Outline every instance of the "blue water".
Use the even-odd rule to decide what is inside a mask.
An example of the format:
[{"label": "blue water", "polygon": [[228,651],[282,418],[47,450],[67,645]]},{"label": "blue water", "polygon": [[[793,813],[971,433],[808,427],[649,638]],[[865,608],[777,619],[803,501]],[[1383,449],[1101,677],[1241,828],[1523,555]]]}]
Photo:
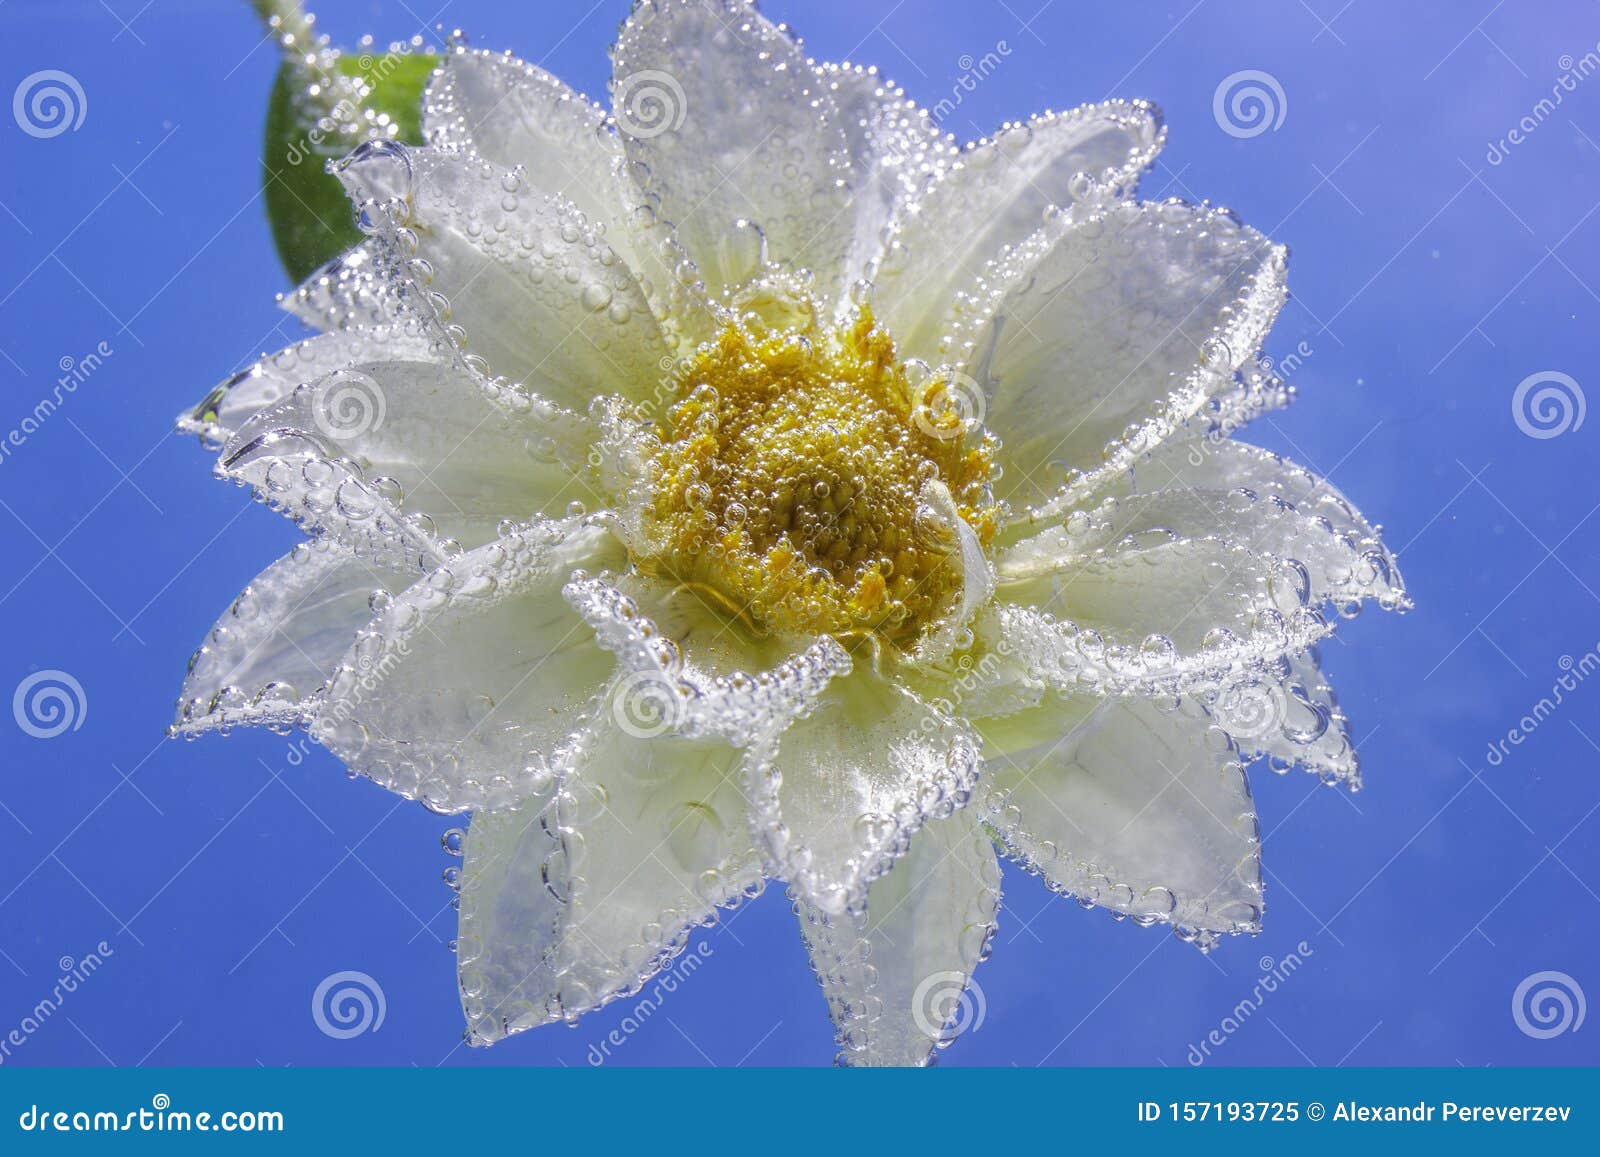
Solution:
[{"label": "blue water", "polygon": [[[1535,107],[1600,39],[1593,3],[1193,2],[1159,5],[853,2],[767,6],[797,23],[813,56],[877,62],[926,105],[952,100],[947,128],[970,137],[1033,111],[1115,96],[1149,97],[1165,108],[1171,139],[1143,194],[1220,201],[1291,246],[1291,298],[1268,348],[1292,368],[1299,401],[1246,435],[1326,473],[1387,529],[1419,608],[1399,619],[1370,609],[1324,651],[1363,752],[1367,790],[1349,798],[1302,774],[1253,773],[1268,868],[1266,933],[1203,956],[1171,936],[1084,911],[1012,872],[992,961],[979,970],[985,1013],[944,1064],[1187,1064],[1212,1030],[1211,1064],[1547,1065],[1600,1062],[1600,1024],[1536,1040],[1512,1016],[1513,991],[1530,974],[1554,969],[1600,999],[1600,679],[1591,679],[1492,764],[1487,753],[1600,639],[1599,417],[1548,439],[1526,436],[1513,419],[1512,394],[1528,376],[1553,371],[1600,395],[1600,74],[1577,81],[1556,108]],[[10,0],[0,11],[7,46],[0,97],[37,69],[63,69],[82,83],[88,110],[78,130],[36,140],[0,116],[0,429],[16,429],[69,365],[109,350],[48,421],[0,456],[0,693],[42,669],[70,672],[88,704],[77,729],[46,740],[0,728],[0,1042],[91,952],[102,964],[0,1060],[13,1064],[587,1064],[604,1049],[620,1064],[815,1064],[833,1055],[826,1014],[779,889],[692,940],[703,963],[633,1032],[623,1030],[634,1001],[482,1051],[460,1047],[442,819],[346,776],[327,753],[262,733],[186,744],[162,739],[188,654],[237,589],[295,539],[289,524],[210,476],[208,456],[169,431],[172,416],[238,365],[297,336],[271,295],[285,287],[258,199],[259,132],[274,60],[243,0]],[[467,28],[480,46],[513,48],[597,95],[623,0],[551,8],[455,0],[436,19]],[[386,996],[382,1027],[345,1041],[323,1035],[309,1010],[317,983],[342,969],[369,973]],[[1212,115],[1220,80],[1247,68],[1270,72],[1284,90],[1283,123],[1251,138],[1226,135]],[[346,41],[428,33],[405,2],[326,3],[322,25]],[[1268,967],[1296,952],[1304,965],[1232,1030],[1223,1025]],[[957,80],[987,54],[1000,62],[969,92]]]}]

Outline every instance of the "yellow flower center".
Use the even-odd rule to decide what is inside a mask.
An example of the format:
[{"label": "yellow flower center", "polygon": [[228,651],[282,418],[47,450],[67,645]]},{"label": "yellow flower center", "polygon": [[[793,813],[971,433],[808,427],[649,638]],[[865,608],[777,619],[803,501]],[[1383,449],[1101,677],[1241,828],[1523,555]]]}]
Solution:
[{"label": "yellow flower center", "polygon": [[676,398],[655,431],[661,443],[651,465],[654,497],[646,516],[661,554],[643,564],[713,591],[734,614],[761,630],[824,632],[846,637],[878,632],[898,641],[909,637],[947,606],[962,577],[952,528],[940,523],[921,496],[927,483],[941,481],[984,544],[994,533],[998,513],[987,490],[994,471],[992,439],[974,439],[968,414],[949,374],[898,360],[893,341],[864,306],[842,329],[823,325],[810,310],[770,297],[729,322],[684,365],[676,378]]}]

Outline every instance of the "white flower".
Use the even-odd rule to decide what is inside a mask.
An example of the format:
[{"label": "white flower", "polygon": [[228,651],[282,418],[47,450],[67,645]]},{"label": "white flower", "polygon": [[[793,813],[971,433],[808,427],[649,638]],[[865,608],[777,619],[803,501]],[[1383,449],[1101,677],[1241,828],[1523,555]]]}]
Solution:
[{"label": "white flower", "polygon": [[371,144],[338,166],[369,237],[284,302],[323,334],[262,359],[181,422],[222,446],[217,471],[294,518],[311,537],[251,583],[194,658],[176,730],[303,725],[353,770],[442,812],[472,811],[461,892],[459,982],[474,1042],[578,1015],[635,989],[681,949],[691,928],[778,879],[788,885],[848,1063],[925,1063],[958,1026],[956,997],[986,954],[999,902],[997,847],[1059,891],[1201,943],[1260,926],[1258,830],[1242,765],[1258,755],[1357,786],[1356,754],[1311,646],[1333,629],[1322,608],[1406,604],[1397,569],[1371,525],[1326,481],[1226,435],[1289,394],[1254,358],[1284,297],[1284,251],[1219,209],[1131,199],[1164,134],[1151,105],[1113,102],[1036,118],[962,149],[873,70],[811,63],[788,33],[734,0],[662,0],[636,8],[614,47],[615,119],[531,64],[457,48],[425,96],[426,148]]}]

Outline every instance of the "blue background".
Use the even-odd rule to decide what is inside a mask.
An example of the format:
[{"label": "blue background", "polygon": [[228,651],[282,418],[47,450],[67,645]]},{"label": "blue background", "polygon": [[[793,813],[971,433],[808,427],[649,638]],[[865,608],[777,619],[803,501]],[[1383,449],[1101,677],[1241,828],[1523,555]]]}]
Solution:
[{"label": "blue background", "polygon": [[[1498,165],[1485,155],[1600,37],[1596,3],[1195,2],[1152,5],[854,0],[765,7],[798,25],[815,57],[877,63],[927,106],[949,96],[966,63],[1005,42],[1009,53],[945,123],[964,138],[1035,111],[1114,96],[1152,98],[1164,108],[1172,136],[1142,195],[1217,200],[1291,246],[1291,300],[1267,348],[1281,357],[1306,344],[1296,405],[1246,434],[1328,474],[1386,530],[1420,608],[1403,618],[1368,610],[1324,650],[1363,753],[1368,789],[1351,798],[1304,775],[1252,770],[1267,860],[1267,932],[1202,956],[1171,936],[1082,911],[1011,872],[993,959],[979,971],[985,1019],[944,1056],[944,1064],[1173,1064],[1252,992],[1261,964],[1307,944],[1306,965],[1218,1049],[1212,1063],[1544,1065],[1600,1062],[1600,1022],[1544,1041],[1517,1030],[1510,996],[1529,973],[1559,969],[1600,999],[1600,679],[1589,681],[1498,767],[1485,753],[1600,637],[1600,489],[1593,480],[1600,417],[1550,440],[1526,437],[1512,420],[1511,393],[1528,374],[1557,370],[1600,390],[1600,76],[1591,76]],[[236,367],[299,336],[272,296],[286,287],[259,202],[259,135],[275,58],[243,0],[8,0],[0,96],[36,69],[63,68],[82,82],[89,110],[78,131],[36,140],[0,116],[0,428],[13,428],[53,386],[61,363],[107,343],[114,353],[42,428],[0,462],[0,693],[42,668],[70,671],[88,700],[81,728],[48,741],[0,728],[0,1036],[51,991],[58,964],[106,941],[115,954],[7,1064],[574,1064],[622,1021],[633,1001],[481,1051],[460,1046],[442,819],[346,776],[326,752],[262,732],[188,744],[162,739],[187,656],[236,591],[295,539],[289,524],[209,476],[210,458],[169,431],[173,415]],[[711,948],[703,968],[618,1048],[612,1064],[818,1064],[832,1058],[831,1030],[780,888],[692,940]],[[435,21],[466,27],[477,46],[513,49],[597,95],[623,0],[542,8],[478,0],[327,3],[319,13],[336,40],[429,38]],[[388,998],[382,1029],[341,1042],[320,1033],[308,1008],[318,981],[346,968],[371,973]],[[1211,113],[1217,83],[1242,68],[1271,71],[1287,96],[1282,126],[1247,140],[1225,135]]]}]

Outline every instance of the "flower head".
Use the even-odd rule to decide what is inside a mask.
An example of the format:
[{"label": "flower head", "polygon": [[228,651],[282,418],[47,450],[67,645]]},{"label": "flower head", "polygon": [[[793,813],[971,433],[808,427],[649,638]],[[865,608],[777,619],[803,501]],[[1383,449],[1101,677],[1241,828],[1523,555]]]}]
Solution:
[{"label": "flower head", "polygon": [[636,988],[682,948],[690,929],[777,879],[788,886],[848,1062],[925,1063],[956,1027],[956,999],[987,952],[999,902],[998,849],[1062,892],[1201,943],[1260,927],[1258,836],[1243,764],[1260,755],[1356,787],[1356,757],[1312,646],[1332,629],[1325,607],[1407,603],[1394,561],[1364,518],[1325,481],[1227,435],[1289,394],[1254,358],[1284,297],[1284,251],[1219,209],[1132,198],[1164,135],[1151,105],[1115,102],[1034,118],[962,149],[875,71],[810,63],[790,34],[736,0],[660,0],[638,6],[619,33],[611,116],[531,64],[456,47],[433,77],[423,107],[426,148],[369,142],[337,166],[367,238],[286,298],[285,307],[323,333],[257,362],[180,421],[221,447],[217,470],[298,521],[310,538],[251,582],[192,661],[176,729],[303,725],[356,772],[443,812],[472,812],[461,895],[460,983],[471,1039],[480,1043],[585,1012]]}]

